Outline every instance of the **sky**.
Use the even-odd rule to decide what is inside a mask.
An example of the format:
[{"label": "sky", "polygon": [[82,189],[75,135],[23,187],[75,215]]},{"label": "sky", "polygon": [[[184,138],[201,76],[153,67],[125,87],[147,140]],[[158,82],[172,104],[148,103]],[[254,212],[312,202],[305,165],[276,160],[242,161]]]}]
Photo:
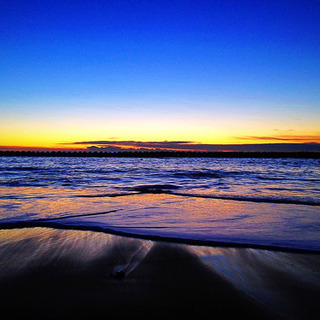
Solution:
[{"label": "sky", "polygon": [[203,0],[185,1],[94,0],[88,1],[0,0],[0,150],[97,149],[114,151],[123,148],[213,150],[217,144],[220,150],[232,150],[233,145],[247,145],[292,144],[297,151],[308,143],[320,143],[320,2],[316,0],[265,0],[255,1]]}]

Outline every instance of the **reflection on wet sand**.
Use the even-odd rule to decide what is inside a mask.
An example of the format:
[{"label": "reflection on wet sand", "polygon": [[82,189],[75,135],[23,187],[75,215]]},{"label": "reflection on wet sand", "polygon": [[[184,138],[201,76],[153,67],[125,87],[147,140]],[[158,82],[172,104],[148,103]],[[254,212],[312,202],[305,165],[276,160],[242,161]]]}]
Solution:
[{"label": "reflection on wet sand", "polygon": [[15,275],[33,268],[47,266],[54,264],[58,264],[62,261],[68,261],[69,267],[75,271],[79,271],[78,269],[88,266],[98,260],[103,259],[109,262],[105,270],[106,274],[113,274],[117,272],[128,273],[132,271],[146,255],[152,247],[153,242],[136,239],[125,238],[111,235],[85,231],[71,231],[57,230],[45,228],[35,228],[31,229],[0,230],[0,255],[1,259],[0,268],[0,279]]},{"label": "reflection on wet sand", "polygon": [[215,248],[190,246],[189,250],[198,256],[205,265],[219,275],[231,283],[240,290],[244,291],[270,308],[291,319],[308,319],[320,311],[317,302],[320,296],[320,254],[305,254],[282,252],[276,252],[268,250],[222,248]]},{"label": "reflection on wet sand", "polygon": [[320,255],[277,252],[263,250],[249,249],[218,248],[149,241],[111,235],[97,232],[56,230],[47,228],[29,228],[29,229],[0,230],[0,278],[1,290],[0,297],[2,304],[0,311],[35,319],[49,317],[84,319],[99,315],[124,317],[136,315],[152,316],[156,314],[164,317],[175,316],[200,316],[204,318],[233,319],[236,310],[241,318],[252,319],[315,319],[319,311],[318,301],[320,297]]}]

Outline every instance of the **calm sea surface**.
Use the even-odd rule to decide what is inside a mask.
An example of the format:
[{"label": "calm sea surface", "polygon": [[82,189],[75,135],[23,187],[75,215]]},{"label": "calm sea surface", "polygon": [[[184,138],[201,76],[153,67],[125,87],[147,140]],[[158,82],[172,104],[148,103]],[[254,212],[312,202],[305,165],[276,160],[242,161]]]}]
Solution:
[{"label": "calm sea surface", "polygon": [[186,158],[84,158],[0,157],[0,221],[4,226],[7,222],[54,220],[58,218],[60,224],[77,225],[127,231],[143,235],[154,235],[167,237],[213,241],[222,241],[292,247],[305,249],[320,250],[320,159],[294,159]]}]

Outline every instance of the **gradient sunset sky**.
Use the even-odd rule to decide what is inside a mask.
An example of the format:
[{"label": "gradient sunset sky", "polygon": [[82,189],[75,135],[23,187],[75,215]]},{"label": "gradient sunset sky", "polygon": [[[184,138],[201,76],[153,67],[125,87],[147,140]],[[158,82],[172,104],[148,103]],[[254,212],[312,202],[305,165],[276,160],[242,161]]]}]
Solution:
[{"label": "gradient sunset sky", "polygon": [[136,147],[160,146],[197,144],[206,145],[320,142],[320,0],[214,1],[186,1],[93,0],[89,1],[1,0],[0,9],[0,149],[85,148],[94,146],[103,148]]}]

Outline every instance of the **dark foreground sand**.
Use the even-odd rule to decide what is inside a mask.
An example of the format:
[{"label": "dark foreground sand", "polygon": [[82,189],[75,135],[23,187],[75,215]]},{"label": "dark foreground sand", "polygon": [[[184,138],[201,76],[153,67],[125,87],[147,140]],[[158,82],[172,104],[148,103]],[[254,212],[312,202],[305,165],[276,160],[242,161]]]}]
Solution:
[{"label": "dark foreground sand", "polygon": [[[243,251],[239,249],[231,251],[203,247],[199,248],[186,245],[148,241],[82,231],[66,231],[41,228],[0,230],[0,304],[1,319],[120,319],[136,317],[152,319],[167,318],[243,319],[318,319],[320,291],[317,279],[320,262],[319,255],[298,255],[298,261],[307,261],[308,269],[300,270],[301,262],[293,272],[301,272],[294,280],[285,276],[289,271],[280,265],[281,270],[276,271],[271,267],[267,268],[263,258],[252,251]],[[285,308],[273,307],[273,300],[265,297],[267,291],[277,293],[281,296],[288,294],[288,300],[284,298]],[[305,274],[306,281],[302,281],[300,276],[307,270],[312,270],[311,275]],[[292,253],[289,260],[294,264],[295,258]],[[221,276],[225,270],[228,277]],[[293,308],[294,312],[290,312],[290,303]],[[268,282],[272,288],[268,291]],[[286,259],[285,265],[290,264]],[[238,281],[229,281],[233,278]]]}]

